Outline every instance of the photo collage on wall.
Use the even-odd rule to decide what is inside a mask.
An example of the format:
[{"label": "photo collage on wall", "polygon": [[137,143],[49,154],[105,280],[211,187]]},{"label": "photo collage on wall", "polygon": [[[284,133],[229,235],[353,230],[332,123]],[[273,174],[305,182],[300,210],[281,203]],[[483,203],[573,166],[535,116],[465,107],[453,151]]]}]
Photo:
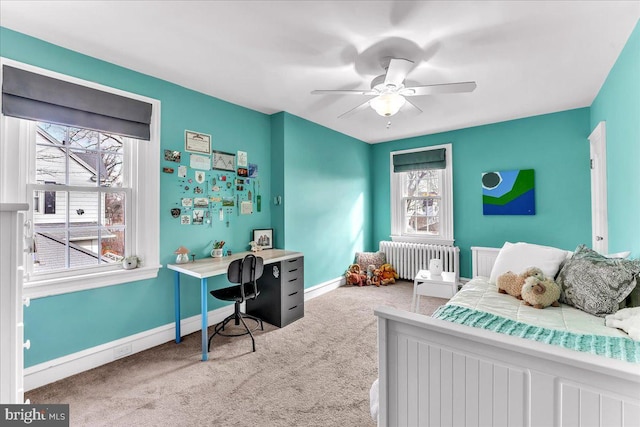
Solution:
[{"label": "photo collage on wall", "polygon": [[233,216],[246,215],[261,211],[260,181],[258,179],[258,164],[249,163],[248,153],[244,151],[231,153],[213,150],[211,136],[186,130],[184,152],[164,149],[163,173],[175,175],[180,194],[180,198],[170,210],[172,217],[177,219],[183,225],[205,225],[212,227],[214,220],[225,223],[228,228]]}]

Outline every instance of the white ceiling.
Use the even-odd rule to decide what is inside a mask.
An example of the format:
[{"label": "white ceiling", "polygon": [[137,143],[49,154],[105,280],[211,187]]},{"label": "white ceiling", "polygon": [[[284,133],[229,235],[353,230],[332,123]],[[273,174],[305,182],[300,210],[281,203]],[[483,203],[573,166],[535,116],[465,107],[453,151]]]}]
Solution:
[{"label": "white ceiling", "polygon": [[[1,0],[0,5],[0,25],[76,51],[190,88],[263,113],[287,112],[370,143],[439,132],[592,105],[591,104],[640,16],[640,1],[426,1],[422,2],[378,1],[25,1]],[[405,57],[417,63],[406,79],[422,85],[476,80],[477,88],[473,93],[438,95],[410,99],[424,111],[419,115],[401,111],[389,121],[369,109],[340,120],[336,117],[367,99],[359,96],[311,95],[313,89],[368,89],[371,79],[385,71],[378,64],[383,56]]]}]

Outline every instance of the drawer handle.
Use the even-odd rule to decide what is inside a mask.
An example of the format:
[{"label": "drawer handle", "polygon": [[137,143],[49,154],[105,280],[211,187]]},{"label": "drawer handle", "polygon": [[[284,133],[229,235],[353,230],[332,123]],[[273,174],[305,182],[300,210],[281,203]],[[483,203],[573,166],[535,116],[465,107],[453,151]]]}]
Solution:
[{"label": "drawer handle", "polygon": [[297,308],[297,304],[296,306],[294,306],[288,309],[288,310],[292,310]]},{"label": "drawer handle", "polygon": [[289,270],[289,273],[292,273],[297,271],[298,269],[297,268],[295,269]]},{"label": "drawer handle", "polygon": [[290,297],[297,294],[299,292],[297,291],[295,292],[294,292],[288,295]]},{"label": "drawer handle", "polygon": [[298,278],[296,278],[288,280],[289,283],[293,282],[298,280]]},{"label": "drawer handle", "polygon": [[296,262],[300,259],[296,258],[293,258],[295,259],[292,259],[286,260],[290,263]]}]

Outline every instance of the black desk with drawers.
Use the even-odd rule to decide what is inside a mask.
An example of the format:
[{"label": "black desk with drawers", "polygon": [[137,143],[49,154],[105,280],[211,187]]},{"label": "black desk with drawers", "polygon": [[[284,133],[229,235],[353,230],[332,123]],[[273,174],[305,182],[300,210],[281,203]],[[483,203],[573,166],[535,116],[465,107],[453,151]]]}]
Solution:
[{"label": "black desk with drawers", "polygon": [[278,327],[283,327],[303,317],[304,313],[304,256],[271,263],[265,265],[263,275],[258,281],[260,295],[254,300],[246,300],[246,312]]}]

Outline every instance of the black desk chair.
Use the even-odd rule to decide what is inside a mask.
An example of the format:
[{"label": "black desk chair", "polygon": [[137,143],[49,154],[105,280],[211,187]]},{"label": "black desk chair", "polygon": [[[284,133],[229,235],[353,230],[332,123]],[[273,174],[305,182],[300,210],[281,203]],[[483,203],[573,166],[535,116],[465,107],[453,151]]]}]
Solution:
[{"label": "black desk chair", "polygon": [[[260,293],[257,286],[257,280],[263,275],[263,258],[250,254],[241,259],[235,260],[228,266],[227,277],[229,282],[234,283],[238,283],[238,285],[209,292],[216,299],[235,302],[234,313],[216,325],[213,333],[208,340],[208,351],[210,351],[211,341],[216,334],[224,336],[240,336],[248,334],[252,337],[253,352],[255,352],[255,340],[252,333],[259,325],[261,330],[264,330],[262,320],[254,316],[240,312],[240,306],[246,299],[255,299]],[[235,325],[243,324],[245,331],[240,333],[224,333],[224,328],[231,320],[235,320]],[[248,327],[244,319],[251,319],[257,323],[253,330]]]}]

